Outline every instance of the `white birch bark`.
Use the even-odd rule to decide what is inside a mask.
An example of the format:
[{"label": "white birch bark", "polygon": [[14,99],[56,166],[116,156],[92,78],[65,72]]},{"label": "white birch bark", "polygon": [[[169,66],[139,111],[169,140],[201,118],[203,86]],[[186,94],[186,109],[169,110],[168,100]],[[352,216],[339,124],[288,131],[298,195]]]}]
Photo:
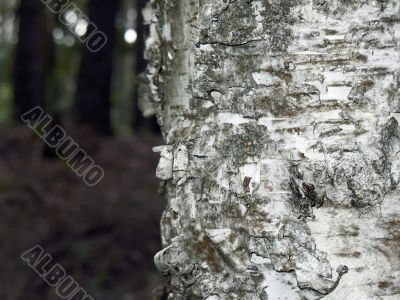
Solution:
[{"label": "white birch bark", "polygon": [[152,0],[152,9],[144,12],[152,34],[147,42],[147,55],[150,62],[148,73],[151,96],[167,145],[154,149],[162,153],[156,176],[162,179],[168,205],[161,220],[163,249],[155,257],[156,264],[162,273],[170,277],[168,299],[380,299],[391,300],[400,299],[400,195],[397,186],[400,179],[400,141],[399,128],[400,104],[400,2],[396,0],[365,1],[360,0]]}]

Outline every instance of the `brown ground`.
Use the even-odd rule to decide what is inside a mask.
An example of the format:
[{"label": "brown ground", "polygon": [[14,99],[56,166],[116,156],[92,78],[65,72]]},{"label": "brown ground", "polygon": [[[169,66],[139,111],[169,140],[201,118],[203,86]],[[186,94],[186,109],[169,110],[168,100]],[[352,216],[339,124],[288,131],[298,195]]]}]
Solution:
[{"label": "brown ground", "polygon": [[104,169],[106,174],[104,179],[97,187],[89,188],[59,159],[42,159],[43,146],[38,137],[28,128],[23,127],[0,129],[0,300],[51,300],[59,299],[52,289],[32,270],[20,258],[21,253],[39,244],[54,257],[54,261],[60,263],[75,280],[97,300],[144,300],[152,298],[152,290],[164,281],[158,274],[153,265],[153,254],[160,249],[159,226],[160,215],[165,204],[163,198],[157,193],[158,183],[154,176],[158,155],[151,152],[152,146],[162,144],[161,138],[152,136],[106,139],[99,139],[81,130],[67,130],[68,134],[76,140]]}]

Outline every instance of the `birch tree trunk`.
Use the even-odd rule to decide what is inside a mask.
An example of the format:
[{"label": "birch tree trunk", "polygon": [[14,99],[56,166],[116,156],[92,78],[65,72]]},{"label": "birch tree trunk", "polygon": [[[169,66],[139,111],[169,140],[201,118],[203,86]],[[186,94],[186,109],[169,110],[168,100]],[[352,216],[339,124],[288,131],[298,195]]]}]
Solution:
[{"label": "birch tree trunk", "polygon": [[162,180],[168,204],[161,221],[163,250],[155,256],[155,262],[162,273],[169,277],[168,299],[380,299],[391,300],[400,299],[400,199],[398,185],[400,178],[400,137],[399,133],[400,99],[400,3],[396,0],[365,1],[361,0],[152,0],[152,10],[144,10],[151,34],[147,42],[148,76],[153,102],[167,144],[154,150],[162,153],[156,175]]}]

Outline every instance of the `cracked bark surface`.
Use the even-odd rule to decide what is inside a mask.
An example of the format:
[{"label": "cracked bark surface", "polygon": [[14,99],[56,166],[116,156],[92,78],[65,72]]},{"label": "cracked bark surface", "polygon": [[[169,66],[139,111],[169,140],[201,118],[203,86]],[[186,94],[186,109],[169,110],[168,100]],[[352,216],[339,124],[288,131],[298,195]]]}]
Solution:
[{"label": "cracked bark surface", "polygon": [[155,148],[161,156],[156,175],[161,179],[168,204],[161,221],[163,249],[155,257],[155,262],[162,273],[169,277],[168,299],[378,299],[393,300],[400,298],[400,199],[398,185],[400,178],[400,136],[399,132],[400,100],[400,3],[396,1],[333,0],[329,1],[293,0],[258,1],[184,0],[152,0],[151,8],[145,9],[145,17],[151,32],[147,45],[149,91],[167,145]]}]

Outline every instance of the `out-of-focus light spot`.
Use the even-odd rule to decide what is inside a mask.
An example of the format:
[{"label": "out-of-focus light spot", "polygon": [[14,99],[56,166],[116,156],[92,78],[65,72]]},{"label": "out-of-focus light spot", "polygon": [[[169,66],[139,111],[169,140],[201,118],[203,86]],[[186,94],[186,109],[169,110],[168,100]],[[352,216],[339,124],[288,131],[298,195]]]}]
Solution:
[{"label": "out-of-focus light spot", "polygon": [[63,39],[64,35],[63,31],[59,28],[55,28],[52,33],[53,34],[53,38],[57,41],[59,41]]},{"label": "out-of-focus light spot", "polygon": [[87,31],[88,27],[88,22],[86,20],[82,19],[80,19],[77,23],[75,27],[75,33],[79,36],[81,37],[85,35]]},{"label": "out-of-focus light spot", "polygon": [[127,10],[127,17],[128,21],[134,21],[137,17],[137,11],[135,9],[131,8]]},{"label": "out-of-focus light spot", "polygon": [[64,43],[67,47],[71,47],[75,45],[75,38],[73,36],[69,35],[70,36],[66,36],[64,39]]},{"label": "out-of-focus light spot", "polygon": [[74,11],[70,10],[65,13],[64,18],[69,24],[73,24],[77,21],[78,17],[76,13]]},{"label": "out-of-focus light spot", "polygon": [[137,32],[133,29],[129,29],[125,31],[124,37],[125,41],[129,44],[134,44],[136,42],[137,38]]}]

